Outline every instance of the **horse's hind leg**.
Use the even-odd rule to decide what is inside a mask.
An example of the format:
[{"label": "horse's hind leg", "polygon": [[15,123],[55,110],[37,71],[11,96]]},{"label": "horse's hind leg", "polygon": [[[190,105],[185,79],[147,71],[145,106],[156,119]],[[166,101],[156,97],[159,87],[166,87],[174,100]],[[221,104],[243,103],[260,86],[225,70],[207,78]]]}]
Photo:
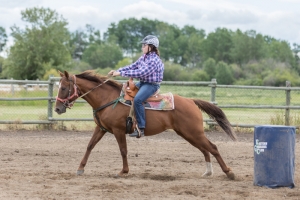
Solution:
[{"label": "horse's hind leg", "polygon": [[203,141],[204,148],[208,148],[207,149],[216,159],[221,167],[221,168],[225,174],[226,174],[229,179],[233,180],[235,179],[235,175],[234,174],[228,166],[226,165],[219,152],[216,145],[211,142],[205,137],[206,139],[207,140]]},{"label": "horse's hind leg", "polygon": [[217,146],[209,141],[204,134],[192,134],[194,135],[189,134],[188,136],[183,134],[177,133],[185,139],[191,144],[200,150],[204,154],[207,165],[208,166],[210,162],[209,156],[207,155],[209,151],[214,157],[215,157],[219,164],[222,170],[227,176],[229,178],[233,180],[235,177],[234,173],[231,170],[225,163],[220,154],[217,148]]},{"label": "horse's hind leg", "polygon": [[199,147],[195,144],[189,141],[189,139],[187,138],[182,134],[178,131],[176,131],[178,134],[179,135],[185,139],[194,146],[200,150],[203,154],[205,158],[206,164],[206,170],[204,174],[201,175],[204,176],[209,176],[213,175],[212,163],[211,162],[210,157],[210,153],[205,149],[200,146]]},{"label": "horse's hind leg", "polygon": [[213,175],[212,163],[211,163],[210,159],[210,155],[208,151],[201,148],[200,149],[200,150],[203,154],[205,158],[206,164],[206,170],[204,174],[201,176],[209,176]]},{"label": "horse's hind leg", "polygon": [[96,126],[94,133],[88,144],[86,152],[81,162],[77,171],[77,175],[82,175],[84,172],[84,167],[85,167],[90,154],[92,150],[95,146],[101,139],[106,132],[106,131],[101,130],[99,126]]}]

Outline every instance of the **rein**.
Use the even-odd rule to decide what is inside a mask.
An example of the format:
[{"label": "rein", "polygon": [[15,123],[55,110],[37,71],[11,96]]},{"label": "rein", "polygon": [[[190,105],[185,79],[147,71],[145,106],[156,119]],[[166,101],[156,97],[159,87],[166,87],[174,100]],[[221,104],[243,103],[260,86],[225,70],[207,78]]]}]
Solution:
[{"label": "rein", "polygon": [[[74,104],[77,99],[80,98],[81,98],[88,94],[105,83],[111,79],[109,78],[100,84],[91,89],[87,92],[83,94],[80,96],[78,96],[78,88],[76,84],[76,77],[77,76],[73,75],[74,79],[74,81],[70,79],[69,81],[73,82],[74,84],[73,89],[74,87],[74,92],[71,96],[71,86],[69,89],[69,94],[67,98],[63,99],[59,98],[57,94],[56,100],[57,100],[63,103],[63,107],[64,105],[65,107],[70,109]],[[71,99],[73,98],[76,97],[75,100],[74,100],[70,102]]]},{"label": "rein", "polygon": [[[81,98],[88,94],[105,83],[111,79],[109,78],[100,84],[96,86],[80,96],[78,96],[78,87],[76,84],[76,77],[77,76],[73,75],[74,79],[74,81],[70,79],[69,81],[74,83],[73,89],[74,87],[74,92],[71,96],[71,86],[69,89],[69,94],[67,98],[63,99],[59,98],[57,94],[56,100],[62,102],[64,107],[71,109],[75,102],[78,98]],[[120,99],[122,97],[118,97],[118,98],[96,109],[93,109],[93,113],[94,117],[97,121],[99,126],[103,131],[110,132],[110,131],[105,128],[105,127],[101,125],[99,117],[97,116],[97,112],[113,104],[114,104],[113,108],[114,108]],[[69,101],[73,98],[76,97],[73,101]]]}]

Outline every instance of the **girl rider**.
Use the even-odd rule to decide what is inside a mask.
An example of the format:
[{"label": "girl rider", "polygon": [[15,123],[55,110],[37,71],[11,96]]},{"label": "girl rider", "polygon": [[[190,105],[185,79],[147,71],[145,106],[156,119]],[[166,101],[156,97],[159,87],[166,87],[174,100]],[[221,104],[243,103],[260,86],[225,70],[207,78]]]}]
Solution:
[{"label": "girl rider", "polygon": [[140,89],[134,98],[134,108],[136,116],[137,124],[135,131],[131,134],[128,135],[131,137],[136,137],[138,138],[144,136],[144,130],[146,126],[145,115],[145,109],[143,105],[144,101],[151,96],[160,88],[160,84],[163,79],[164,65],[161,60],[158,48],[159,44],[159,41],[157,37],[152,35],[147,35],[141,42],[143,55],[135,62],[127,66],[120,68],[117,70],[112,70],[107,74],[114,76],[130,77],[139,79],[139,82],[135,85]]}]

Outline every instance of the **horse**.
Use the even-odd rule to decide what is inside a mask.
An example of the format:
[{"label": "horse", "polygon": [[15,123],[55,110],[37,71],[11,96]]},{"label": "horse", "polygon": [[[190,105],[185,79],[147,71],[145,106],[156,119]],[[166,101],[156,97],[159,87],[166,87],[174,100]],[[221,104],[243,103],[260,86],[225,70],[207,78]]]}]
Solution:
[{"label": "horse", "polygon": [[[105,134],[107,131],[114,135],[118,144],[123,163],[122,170],[115,176],[120,177],[128,176],[129,170],[127,155],[126,128],[126,119],[131,108],[119,102],[120,94],[123,84],[106,76],[98,74],[91,70],[88,70],[76,75],[70,75],[67,71],[59,72],[61,77],[55,104],[55,112],[61,114],[66,112],[66,108],[70,108],[78,98],[83,98],[93,109],[95,125],[94,132],[89,142],[85,153],[81,161],[77,170],[77,175],[82,175],[90,154],[92,150]],[[237,138],[225,114],[220,108],[210,102],[198,99],[187,98],[174,94],[174,101],[175,109],[167,111],[154,110],[146,109],[146,126],[144,132],[146,137],[161,133],[168,129],[173,129],[176,133],[202,152],[206,162],[206,170],[202,176],[212,176],[213,172],[211,161],[210,154],[214,156],[223,171],[229,179],[234,180],[236,176],[231,169],[226,165],[219,152],[216,145],[211,142],[206,136],[204,132],[202,111],[208,114],[208,116],[218,123],[218,124],[234,142]]]}]

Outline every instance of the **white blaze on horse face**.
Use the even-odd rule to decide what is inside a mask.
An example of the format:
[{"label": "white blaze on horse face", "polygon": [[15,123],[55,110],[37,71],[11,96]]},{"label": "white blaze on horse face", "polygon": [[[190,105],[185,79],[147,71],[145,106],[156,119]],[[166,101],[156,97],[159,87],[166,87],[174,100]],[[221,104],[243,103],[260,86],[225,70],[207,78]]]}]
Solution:
[{"label": "white blaze on horse face", "polygon": [[61,86],[61,82],[59,83],[58,92],[56,98],[56,100],[55,105],[57,102],[57,98],[58,100],[59,93]]},{"label": "white blaze on horse face", "polygon": [[212,163],[210,162],[206,162],[206,172],[201,176],[211,176],[213,174]]}]

